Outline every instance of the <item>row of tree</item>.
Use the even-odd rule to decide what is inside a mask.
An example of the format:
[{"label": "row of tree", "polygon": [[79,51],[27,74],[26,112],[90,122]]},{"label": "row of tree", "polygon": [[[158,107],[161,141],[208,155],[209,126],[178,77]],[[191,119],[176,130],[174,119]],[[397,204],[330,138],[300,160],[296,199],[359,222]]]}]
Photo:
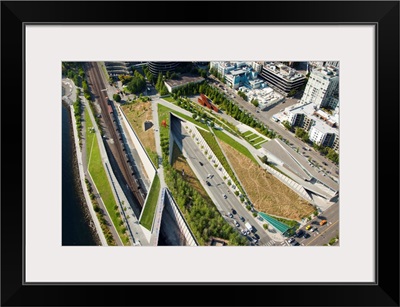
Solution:
[{"label": "row of tree", "polygon": [[[239,234],[221,215],[213,204],[208,203],[192,186],[183,179],[182,174],[174,169],[168,162],[164,162],[165,179],[167,184],[177,203],[184,214],[185,218],[198,241],[202,245],[206,245],[210,239],[211,236],[229,240],[229,245],[247,245],[247,239]],[[167,161],[165,158],[163,161]]]},{"label": "row of tree", "polygon": [[173,91],[172,95],[174,98],[182,96],[188,96],[197,94],[202,93],[206,95],[213,103],[217,105],[221,108],[225,109],[226,113],[234,118],[239,121],[257,130],[262,134],[270,138],[274,138],[277,136],[275,132],[269,129],[269,127],[253,117],[251,114],[241,109],[238,105],[233,102],[216,88],[209,85],[205,82],[199,83],[191,83],[181,87],[178,89]]},{"label": "row of tree", "polygon": [[162,74],[163,73],[159,73],[156,84],[155,85],[156,90],[158,91],[160,95],[164,95],[168,94],[168,90],[164,82],[165,78]]}]

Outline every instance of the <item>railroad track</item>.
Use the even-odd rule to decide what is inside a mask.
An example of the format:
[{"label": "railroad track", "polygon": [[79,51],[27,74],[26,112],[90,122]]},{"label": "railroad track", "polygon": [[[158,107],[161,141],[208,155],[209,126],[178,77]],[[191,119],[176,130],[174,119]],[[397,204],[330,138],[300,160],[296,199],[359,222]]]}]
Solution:
[{"label": "railroad track", "polygon": [[105,88],[101,74],[97,63],[89,62],[87,65],[87,72],[91,82],[92,92],[101,107],[102,113],[102,117],[109,133],[111,138],[114,140],[114,146],[116,153],[114,157],[120,167],[121,172],[130,190],[142,208],[145,200],[139,190],[140,186],[133,177],[131,168],[129,164],[129,160],[124,151],[123,146],[120,141],[120,137],[117,132],[117,128],[113,122],[113,115],[108,111],[111,101],[107,96],[107,91],[104,90]]}]

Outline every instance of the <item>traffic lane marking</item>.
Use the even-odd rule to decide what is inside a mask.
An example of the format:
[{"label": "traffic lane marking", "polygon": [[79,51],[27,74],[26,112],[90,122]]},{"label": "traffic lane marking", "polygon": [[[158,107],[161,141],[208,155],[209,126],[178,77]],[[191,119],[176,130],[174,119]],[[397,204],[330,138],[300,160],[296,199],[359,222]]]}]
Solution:
[{"label": "traffic lane marking", "polygon": [[337,221],[325,229],[323,232],[319,233],[319,235],[318,235],[312,240],[307,244],[307,246],[309,245],[314,241],[321,235],[327,231],[337,223],[339,222],[339,220]]}]

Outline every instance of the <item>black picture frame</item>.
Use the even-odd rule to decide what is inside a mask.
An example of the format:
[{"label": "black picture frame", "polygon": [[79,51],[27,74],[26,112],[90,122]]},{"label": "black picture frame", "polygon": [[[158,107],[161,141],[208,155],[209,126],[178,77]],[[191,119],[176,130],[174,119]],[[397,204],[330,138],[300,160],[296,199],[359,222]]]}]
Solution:
[{"label": "black picture frame", "polygon": [[[120,306],[125,305],[148,306],[265,306],[399,306],[399,185],[398,181],[399,155],[399,1],[309,1],[199,2],[111,1],[65,1],[44,2],[2,1],[1,6],[1,155],[1,306]],[[219,284],[215,283],[167,284],[51,284],[29,285],[24,283],[24,229],[25,175],[24,94],[24,26],[29,23],[56,24],[96,24],[105,22],[109,23],[186,24],[262,24],[266,23],[287,24],[372,24],[376,26],[376,146],[376,238],[378,243],[376,253],[376,284],[288,284],[284,283],[268,284]],[[251,6],[251,14],[239,14],[245,6]],[[124,7],[124,13],[109,8],[116,5]],[[190,15],[180,14],[180,8],[185,12],[198,12]],[[210,297],[210,293],[217,293],[216,299]],[[224,14],[228,6],[231,14]],[[362,221],[358,235],[362,235]],[[278,12],[268,15],[264,12]],[[192,298],[187,302],[184,297]]]}]

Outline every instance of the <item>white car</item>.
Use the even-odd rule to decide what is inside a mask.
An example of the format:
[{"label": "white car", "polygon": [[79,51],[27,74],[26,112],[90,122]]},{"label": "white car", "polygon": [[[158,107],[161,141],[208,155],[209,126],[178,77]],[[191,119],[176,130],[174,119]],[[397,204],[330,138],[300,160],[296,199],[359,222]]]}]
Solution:
[{"label": "white car", "polygon": [[290,238],[286,241],[290,244],[296,240],[292,237]]}]

